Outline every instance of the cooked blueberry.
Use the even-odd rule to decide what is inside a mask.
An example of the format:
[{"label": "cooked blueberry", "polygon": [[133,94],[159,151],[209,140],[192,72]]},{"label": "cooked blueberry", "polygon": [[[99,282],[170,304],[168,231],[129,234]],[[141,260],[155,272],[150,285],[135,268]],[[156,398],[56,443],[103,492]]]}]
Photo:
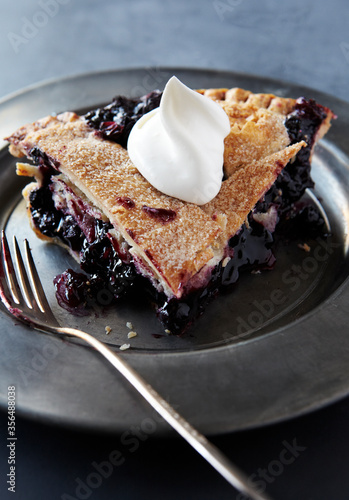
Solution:
[{"label": "cooked blueberry", "polygon": [[88,280],[87,276],[81,273],[74,272],[71,268],[54,278],[54,282],[56,289],[56,297],[59,305],[70,312],[79,311],[83,312],[83,308],[86,302],[86,293],[87,287],[86,283]]},{"label": "cooked blueberry", "polygon": [[133,99],[122,96],[118,96],[108,105],[102,108],[98,108],[87,113],[84,117],[88,124],[99,132],[104,138],[118,143],[126,148],[128,137],[132,128],[138,119],[146,113],[158,107],[161,99],[162,93],[158,91],[154,91],[142,97]]},{"label": "cooked blueberry", "polygon": [[121,205],[125,208],[127,209],[131,209],[135,207],[135,202],[131,199],[128,197],[117,197],[116,200],[117,203]]},{"label": "cooked blueberry", "polygon": [[151,217],[158,220],[163,224],[164,224],[173,220],[176,216],[176,212],[172,210],[160,208],[156,208],[145,206],[144,205],[141,209]]},{"label": "cooked blueberry", "polygon": [[52,199],[51,192],[46,188],[42,187],[34,190],[31,192],[29,197],[31,208],[32,219],[35,225],[43,235],[53,237],[61,220],[61,215],[55,208]]}]

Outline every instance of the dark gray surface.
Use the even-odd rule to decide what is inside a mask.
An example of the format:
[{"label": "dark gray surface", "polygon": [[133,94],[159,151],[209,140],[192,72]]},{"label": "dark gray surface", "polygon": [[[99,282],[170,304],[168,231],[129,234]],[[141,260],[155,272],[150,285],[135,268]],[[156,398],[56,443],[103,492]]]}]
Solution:
[{"label": "dark gray surface", "polygon": [[[294,1],[288,2],[245,0],[197,1],[143,1],[97,2],[82,0],[59,2],[22,2],[1,1],[0,25],[2,72],[0,82],[0,96],[44,79],[99,69],[144,66],[168,65],[225,69],[281,78],[312,87],[348,100],[349,59],[348,4],[346,0],[327,2]],[[158,441],[145,432],[131,442],[120,441],[121,436],[100,437],[52,428],[18,419],[18,457],[17,493],[7,497],[24,499],[49,498],[61,499],[64,492],[78,499],[75,490],[78,478],[85,482],[94,469],[92,463],[106,461],[112,450],[119,449],[125,455],[125,462],[86,497],[99,499],[198,498],[240,498],[182,442]],[[265,485],[275,499],[327,500],[348,498],[349,484],[347,473],[349,434],[347,425],[349,413],[348,399],[331,407],[293,421],[259,430],[216,438],[216,442],[233,460]],[[280,453],[295,440],[303,449],[292,463],[278,465]],[[6,498],[7,449],[2,439],[1,452],[1,496]],[[50,15],[43,16],[43,5],[51,4]],[[12,34],[25,37],[16,47]],[[2,417],[2,435],[6,436],[6,420]],[[36,29],[29,25],[34,21],[42,25]]]}]

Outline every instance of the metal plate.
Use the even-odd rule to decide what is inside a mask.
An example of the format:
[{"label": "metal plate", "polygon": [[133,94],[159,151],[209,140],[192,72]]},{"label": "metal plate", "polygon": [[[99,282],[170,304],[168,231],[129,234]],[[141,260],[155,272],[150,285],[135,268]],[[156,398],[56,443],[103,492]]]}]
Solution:
[{"label": "metal plate", "polygon": [[[0,223],[9,234],[16,233],[20,240],[28,237],[50,301],[61,323],[85,329],[117,349],[119,345],[129,342],[132,348],[123,354],[140,373],[191,422],[205,433],[220,433],[262,425],[300,414],[333,401],[349,393],[348,271],[349,173],[349,104],[315,91],[278,81],[227,72],[170,68],[147,68],[96,73],[49,82],[27,89],[0,102],[0,136],[5,137],[21,125],[48,114],[63,111],[88,109],[106,102],[119,93],[134,96],[146,93],[155,88],[162,88],[173,73],[192,88],[239,86],[257,92],[270,92],[281,96],[312,97],[333,110],[339,116],[325,139],[317,147],[313,162],[313,176],[316,183],[315,192],[307,194],[325,212],[332,235],[326,240],[307,241],[311,248],[310,253],[302,250],[294,243],[279,248],[276,268],[271,272],[242,276],[234,291],[213,301],[191,331],[183,339],[165,335],[149,306],[142,300],[121,304],[114,308],[96,309],[89,316],[77,318],[57,307],[52,282],[54,276],[75,264],[63,250],[39,241],[30,230],[20,192],[27,180],[15,177],[15,160],[8,154],[5,142],[0,152]],[[1,309],[0,404],[6,406],[7,385],[17,385],[18,410],[32,417],[60,424],[121,432],[152,421],[154,430],[161,434],[168,433],[168,426],[160,421],[136,392],[92,349],[37,333],[18,323]],[[126,324],[131,321],[139,336],[128,341]],[[106,324],[113,329],[109,335],[104,334]]]}]

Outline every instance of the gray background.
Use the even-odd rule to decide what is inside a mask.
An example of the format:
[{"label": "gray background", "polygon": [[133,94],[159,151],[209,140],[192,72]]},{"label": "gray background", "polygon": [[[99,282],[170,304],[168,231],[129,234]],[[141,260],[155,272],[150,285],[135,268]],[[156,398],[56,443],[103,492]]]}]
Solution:
[{"label": "gray background", "polygon": [[[222,69],[273,77],[308,86],[349,100],[349,0],[295,0],[291,1],[251,0],[102,1],[92,0],[0,0],[0,97],[43,80],[97,70],[145,66],[178,66]],[[349,457],[349,403],[348,399],[301,418],[263,429],[214,438],[214,442],[250,476],[274,466],[275,474],[264,480],[268,491],[275,499],[324,500],[330,499],[345,500],[349,499],[349,480],[347,472]],[[203,500],[241,498],[182,441],[160,441],[149,435],[144,441],[139,441],[139,450],[128,453],[125,463],[87,497],[94,499],[198,499]],[[53,428],[18,417],[17,476],[17,492],[8,498],[31,500],[39,498],[62,499],[64,492],[76,498],[76,478],[86,479],[93,469],[91,463],[104,461],[112,450],[121,447],[119,436],[101,436]],[[278,471],[275,465],[286,443],[292,444],[295,440],[302,449],[295,461]],[[1,439],[0,496],[7,499],[5,441]],[[6,417],[0,414],[1,435],[6,436]]]},{"label": "gray background", "polygon": [[290,1],[270,0],[123,0],[119,1],[75,0],[1,0],[0,31],[0,58],[2,65],[0,84],[0,97],[40,80],[104,69],[143,66],[183,66],[224,69],[279,78],[306,85],[348,99],[349,59],[349,8],[347,0],[294,0]]}]

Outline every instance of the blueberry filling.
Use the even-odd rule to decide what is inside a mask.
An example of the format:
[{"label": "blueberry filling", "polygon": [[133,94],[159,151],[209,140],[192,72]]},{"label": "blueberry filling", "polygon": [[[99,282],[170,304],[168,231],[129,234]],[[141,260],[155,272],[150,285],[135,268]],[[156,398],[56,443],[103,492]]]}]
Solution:
[{"label": "blueberry filling", "polygon": [[[123,262],[108,234],[111,224],[97,219],[92,219],[93,228],[89,229],[87,237],[78,224],[70,214],[65,214],[61,211],[56,209],[53,203],[51,192],[48,186],[43,186],[31,192],[30,199],[32,218],[35,225],[44,235],[57,238],[79,255],[81,269],[87,274],[75,273],[70,270],[57,277],[55,281],[57,298],[60,305],[72,312],[81,313],[83,307],[95,304],[105,305],[123,297],[131,291],[142,279],[136,272],[133,264],[129,262]],[[95,235],[92,239],[91,234]]]},{"label": "blueberry filling", "polygon": [[61,218],[54,206],[51,193],[49,189],[42,187],[31,192],[30,196],[31,210],[31,214],[32,220],[36,228],[44,235],[50,237],[54,237]]},{"label": "blueberry filling", "polygon": [[311,150],[314,144],[316,134],[322,122],[326,117],[325,109],[319,105],[312,99],[308,100],[301,98],[297,100],[294,111],[286,117],[285,124],[290,140],[291,145],[303,140],[307,143],[307,146],[301,149],[296,156],[295,160],[287,164],[265,197],[265,203],[267,204],[276,199],[279,203],[279,211],[288,211],[291,205],[301,198],[307,188],[314,188],[314,183],[311,178],[310,157]]},{"label": "blueberry filling", "polygon": [[162,93],[158,91],[154,91],[140,98],[132,99],[122,96],[118,96],[113,99],[112,103],[102,108],[98,108],[90,111],[85,115],[85,119],[90,126],[98,131],[102,137],[116,142],[125,147],[127,146],[127,140],[133,126],[139,118],[148,112],[158,107],[160,103]]},{"label": "blueberry filling", "polygon": [[87,291],[89,282],[85,274],[76,272],[71,269],[68,269],[54,279],[54,283],[56,288],[56,297],[58,302],[61,307],[77,315],[83,315],[87,314],[87,310],[84,305],[89,303],[89,297]]},{"label": "blueberry filling", "polygon": [[[86,307],[103,306],[119,300],[136,290],[146,290],[151,300],[156,306],[157,314],[164,327],[174,334],[182,334],[203,311],[208,303],[218,294],[230,289],[237,282],[240,272],[273,268],[275,261],[273,250],[275,238],[308,235],[310,229],[314,235],[321,233],[324,225],[322,217],[314,207],[301,204],[299,201],[307,187],[312,187],[309,158],[315,135],[326,114],[324,108],[311,100],[299,99],[294,110],[284,121],[292,144],[305,139],[309,145],[300,151],[293,162],[287,165],[263,199],[256,205],[255,212],[267,214],[271,207],[275,207],[278,223],[274,234],[250,215],[246,225],[229,241],[227,258],[213,269],[210,281],[205,289],[191,290],[181,299],[169,298],[155,290],[146,279],[138,274],[130,256],[108,232],[112,225],[90,216],[85,221],[55,208],[50,187],[51,176],[57,174],[58,164],[36,148],[30,151],[30,156],[40,167],[43,178],[42,186],[31,192],[30,198],[32,218],[37,229],[47,236],[58,238],[78,254],[84,274],[68,270],[55,278],[57,300],[62,307],[76,314],[84,314]],[[153,92],[139,99],[130,99],[118,97],[108,106],[91,111],[85,115],[86,122],[106,139],[115,141],[126,147],[128,136],[135,122],[145,113],[157,107],[161,98],[161,92]],[[144,206],[143,210],[151,216],[160,220],[165,224],[176,217],[176,212]],[[121,197],[116,201],[130,211],[134,206],[133,199]]]}]

